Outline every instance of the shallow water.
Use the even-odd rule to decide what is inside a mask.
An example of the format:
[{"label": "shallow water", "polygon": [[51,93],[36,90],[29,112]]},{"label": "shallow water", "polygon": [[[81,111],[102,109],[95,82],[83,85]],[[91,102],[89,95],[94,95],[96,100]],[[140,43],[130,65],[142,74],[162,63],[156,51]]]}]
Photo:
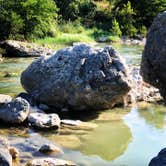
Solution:
[{"label": "shallow water", "polygon": [[[70,128],[64,127],[58,131],[37,131],[24,127],[12,127],[0,126],[0,135],[7,135],[12,145],[17,147],[21,152],[21,163],[26,160],[35,156],[43,156],[37,151],[43,142],[51,142],[58,145],[64,150],[64,154],[52,155],[58,157],[74,161],[76,163],[80,166],[145,166],[149,164],[150,159],[156,155],[160,150],[166,146],[166,110],[164,106],[144,103],[139,103],[139,104],[129,108],[117,108],[93,114],[88,114],[84,115],[85,119],[81,114],[73,116],[76,119],[81,119],[88,122],[86,125],[80,128]],[[3,62],[0,62],[0,93],[9,94],[14,96],[23,91],[19,79],[21,73],[35,58],[14,58],[10,59],[6,58]],[[116,45],[115,47],[119,50],[120,54],[125,58],[128,64],[133,64],[135,65],[140,63],[142,48],[141,46],[128,46]]]}]

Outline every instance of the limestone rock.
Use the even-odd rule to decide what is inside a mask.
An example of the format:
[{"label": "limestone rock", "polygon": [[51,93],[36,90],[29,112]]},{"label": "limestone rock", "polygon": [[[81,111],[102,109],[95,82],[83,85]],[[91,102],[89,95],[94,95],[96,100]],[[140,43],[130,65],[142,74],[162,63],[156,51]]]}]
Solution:
[{"label": "limestone rock", "polygon": [[60,119],[58,115],[57,114],[53,114],[37,113],[30,113],[28,117],[28,120],[31,125],[37,128],[43,129],[54,128],[58,129],[60,126]]},{"label": "limestone rock", "polygon": [[69,110],[96,110],[112,108],[115,105],[122,101],[121,100],[129,91],[131,89],[127,69],[124,62],[113,48],[108,46],[103,49],[84,44],[78,44],[71,47],[64,48],[56,52],[56,54],[50,57],[42,57],[33,62],[21,75],[21,81],[22,85],[27,92],[35,97],[38,102],[50,106],[54,107],[60,110],[64,108],[69,108]]}]

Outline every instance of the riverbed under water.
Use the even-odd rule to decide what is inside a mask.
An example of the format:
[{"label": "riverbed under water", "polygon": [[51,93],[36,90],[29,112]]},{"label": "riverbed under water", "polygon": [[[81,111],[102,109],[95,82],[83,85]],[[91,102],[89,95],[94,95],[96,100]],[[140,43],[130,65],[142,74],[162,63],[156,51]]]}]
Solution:
[{"label": "riverbed under water", "polygon": [[[143,102],[134,106],[125,108],[115,108],[111,110],[93,113],[78,114],[68,118],[80,119],[89,122],[89,126],[82,128],[61,128],[58,132],[53,130],[49,131],[37,131],[24,127],[12,127],[0,126],[0,134],[7,136],[13,146],[15,146],[21,151],[21,163],[26,160],[35,156],[37,157],[43,155],[35,151],[37,150],[43,142],[51,142],[62,148],[65,154],[56,155],[56,157],[67,159],[75,162],[80,166],[147,166],[152,157],[156,156],[159,151],[166,146],[166,110],[164,106],[160,105],[148,104]],[[21,72],[35,59],[33,58],[5,58],[0,64],[0,94],[8,94],[14,96],[23,91],[19,81]],[[129,65],[138,65],[141,59],[141,55],[143,48],[142,46],[126,46],[115,46],[120,53],[121,56],[124,57]]]}]

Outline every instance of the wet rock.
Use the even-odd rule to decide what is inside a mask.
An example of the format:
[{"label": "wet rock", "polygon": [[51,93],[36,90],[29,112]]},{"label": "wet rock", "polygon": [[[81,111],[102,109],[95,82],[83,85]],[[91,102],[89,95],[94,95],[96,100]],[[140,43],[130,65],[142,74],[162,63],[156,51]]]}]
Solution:
[{"label": "wet rock", "polygon": [[50,158],[37,158],[39,159],[34,159],[30,161],[28,161],[28,163],[24,166],[75,166],[77,165],[70,161],[60,160],[62,159]]},{"label": "wet rock", "polygon": [[8,95],[0,94],[0,106],[1,106],[12,101],[12,97]]},{"label": "wet rock", "polygon": [[5,166],[12,166],[12,159],[11,155],[10,155],[8,150],[9,146],[7,139],[5,139],[5,138],[0,136],[0,165]]},{"label": "wet rock", "polygon": [[29,107],[30,107],[28,102],[24,99],[23,99],[20,97],[13,99],[11,102],[7,103],[0,108],[0,119],[7,123],[15,123],[13,124],[21,123],[25,121],[29,113]]},{"label": "wet rock", "polygon": [[132,81],[133,88],[132,89],[130,94],[134,97],[136,101],[140,101],[153,102],[161,101],[162,99],[161,95],[160,94],[158,89],[151,85],[143,81],[143,79],[141,75],[140,74],[140,68],[138,67],[133,67],[131,68],[130,69],[130,74]]},{"label": "wet rock", "polygon": [[36,113],[30,113],[28,117],[28,120],[31,125],[37,128],[44,129],[54,128],[58,129],[60,126],[60,119],[58,115],[56,114],[52,114]]},{"label": "wet rock", "polygon": [[147,40],[142,57],[141,68],[141,75],[142,75],[145,82],[147,82],[152,85],[159,89],[161,94],[164,98],[166,101],[166,66],[166,39],[166,12],[161,13],[163,14],[158,14],[158,16],[154,19],[153,23],[150,28],[147,35]]},{"label": "wet rock", "polygon": [[9,147],[9,152],[12,157],[13,160],[17,159],[18,157],[19,159],[19,153],[18,149],[17,149],[14,147]]},{"label": "wet rock", "polygon": [[151,160],[149,164],[149,166],[165,166],[166,164],[166,148],[165,148],[161,150],[158,155]]},{"label": "wet rock", "polygon": [[109,47],[101,48],[95,48],[89,45],[83,44],[79,44],[72,47],[65,48],[57,51],[55,55],[50,57],[42,57],[32,63],[22,74],[21,78],[21,82],[25,90],[29,93],[33,95],[38,102],[60,109],[65,108],[76,110],[96,110],[112,108],[113,106],[122,101],[121,99],[128,93],[131,88],[126,65],[113,48]]},{"label": "wet rock", "polygon": [[81,121],[79,120],[74,120],[64,119],[60,121],[62,122],[61,123],[65,125],[77,126],[81,124]]},{"label": "wet rock", "polygon": [[36,44],[23,42],[12,40],[8,40],[0,43],[0,47],[5,49],[6,50],[6,54],[2,56],[17,57],[37,57],[43,55],[51,55],[55,52],[54,51],[48,48],[44,47],[42,47]]},{"label": "wet rock", "polygon": [[52,144],[44,144],[44,146],[43,144],[39,150],[41,153],[63,153],[63,151],[58,147]]}]

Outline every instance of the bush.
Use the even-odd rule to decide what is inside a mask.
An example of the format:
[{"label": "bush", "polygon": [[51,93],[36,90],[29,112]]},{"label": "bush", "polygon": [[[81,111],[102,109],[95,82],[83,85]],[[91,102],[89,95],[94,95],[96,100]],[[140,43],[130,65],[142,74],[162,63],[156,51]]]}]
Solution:
[{"label": "bush", "polygon": [[27,39],[32,39],[37,37],[41,38],[49,34],[51,34],[50,32],[52,31],[50,27],[52,27],[53,24],[57,15],[57,8],[55,4],[52,0],[4,0],[0,0],[0,22],[1,26],[0,31],[0,36],[1,40],[10,38],[17,39],[21,36]]},{"label": "bush", "polygon": [[122,34],[122,33],[120,29],[119,24],[116,20],[117,19],[113,19],[112,24],[112,29],[110,30],[112,35],[117,36],[121,36]]}]

